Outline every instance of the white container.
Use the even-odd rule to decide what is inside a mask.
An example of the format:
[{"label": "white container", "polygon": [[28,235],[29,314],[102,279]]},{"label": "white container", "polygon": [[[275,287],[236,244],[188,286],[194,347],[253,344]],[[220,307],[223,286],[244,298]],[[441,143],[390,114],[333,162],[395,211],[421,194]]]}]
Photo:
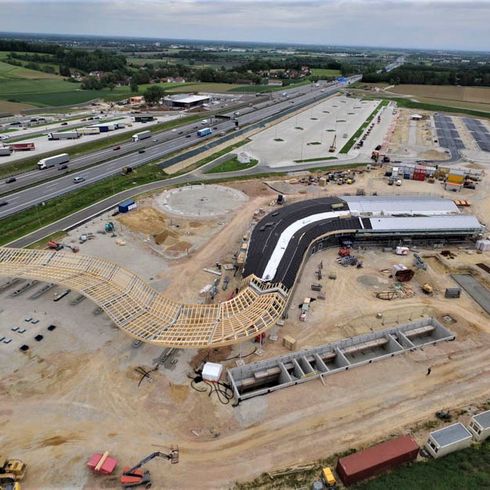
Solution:
[{"label": "white container", "polygon": [[476,245],[477,250],[484,251],[489,251],[490,249],[490,240],[486,239],[481,239],[483,240],[477,240]]},{"label": "white container", "polygon": [[203,379],[209,381],[213,382],[217,382],[220,380],[223,370],[223,366],[217,363],[207,362],[204,366],[202,371],[202,375]]},{"label": "white container", "polygon": [[424,448],[436,459],[450,453],[470,446],[472,442],[473,436],[471,432],[461,423],[456,423],[430,433],[428,440],[425,445]]},{"label": "white container", "polygon": [[468,427],[469,431],[473,434],[474,439],[481,442],[490,436],[490,410],[489,410],[473,416]]},{"label": "white container", "polygon": [[408,255],[409,249],[408,247],[398,246],[396,248],[396,254],[399,255]]}]

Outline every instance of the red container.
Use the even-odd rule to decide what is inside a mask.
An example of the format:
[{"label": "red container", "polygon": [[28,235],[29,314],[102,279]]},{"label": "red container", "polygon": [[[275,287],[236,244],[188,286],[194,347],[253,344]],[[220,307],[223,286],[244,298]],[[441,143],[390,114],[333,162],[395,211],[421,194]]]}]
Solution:
[{"label": "red container", "polygon": [[403,436],[366,449],[348,456],[339,459],[337,465],[336,470],[344,485],[348,486],[393,468],[401,464],[415,460],[419,451],[419,447],[414,439],[409,436]]},{"label": "red container", "polygon": [[413,176],[413,180],[422,181],[424,181],[426,176],[425,173],[416,173],[414,172]]}]

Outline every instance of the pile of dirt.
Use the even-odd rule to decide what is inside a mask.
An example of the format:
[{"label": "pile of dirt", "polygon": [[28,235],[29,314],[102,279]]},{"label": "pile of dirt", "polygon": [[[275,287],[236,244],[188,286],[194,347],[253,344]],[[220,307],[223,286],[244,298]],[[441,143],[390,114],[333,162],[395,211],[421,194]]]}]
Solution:
[{"label": "pile of dirt", "polygon": [[117,217],[118,221],[132,231],[147,234],[154,236],[158,235],[166,230],[166,217],[164,214],[152,207],[140,207],[128,213],[122,214]]},{"label": "pile of dirt", "polygon": [[178,238],[178,234],[174,231],[170,230],[166,228],[162,231],[158,233],[153,235],[156,244],[159,245],[163,244],[168,238],[172,238],[176,239]]}]

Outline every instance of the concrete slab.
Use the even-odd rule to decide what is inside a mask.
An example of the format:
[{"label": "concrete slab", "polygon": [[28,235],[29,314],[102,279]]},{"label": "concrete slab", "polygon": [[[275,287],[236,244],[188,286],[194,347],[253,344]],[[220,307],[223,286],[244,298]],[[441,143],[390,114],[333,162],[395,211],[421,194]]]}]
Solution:
[{"label": "concrete slab", "polygon": [[468,274],[453,274],[452,277],[478,304],[490,315],[490,290],[485,287],[476,279],[472,276]]}]

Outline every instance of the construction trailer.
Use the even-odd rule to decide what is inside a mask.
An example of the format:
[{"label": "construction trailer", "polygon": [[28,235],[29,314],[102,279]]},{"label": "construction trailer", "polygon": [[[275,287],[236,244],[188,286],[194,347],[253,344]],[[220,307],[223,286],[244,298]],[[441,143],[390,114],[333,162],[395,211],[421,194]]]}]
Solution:
[{"label": "construction trailer", "polygon": [[462,424],[458,422],[436,431],[430,433],[427,441],[424,447],[435,459],[439,458],[451,453],[470,446],[472,442],[473,436],[471,432]]},{"label": "construction trailer", "polygon": [[121,213],[126,213],[133,209],[137,208],[137,203],[132,199],[128,199],[118,204],[118,211]]},{"label": "construction trailer", "polygon": [[490,410],[485,411],[472,417],[468,426],[469,431],[472,433],[475,440],[480,442],[486,439],[490,436]]},{"label": "construction trailer", "polygon": [[336,471],[343,483],[347,486],[357,483],[365,479],[394,468],[404,463],[410,462],[415,460],[419,452],[419,447],[415,440],[409,436],[401,436],[339,459],[337,464]]}]

